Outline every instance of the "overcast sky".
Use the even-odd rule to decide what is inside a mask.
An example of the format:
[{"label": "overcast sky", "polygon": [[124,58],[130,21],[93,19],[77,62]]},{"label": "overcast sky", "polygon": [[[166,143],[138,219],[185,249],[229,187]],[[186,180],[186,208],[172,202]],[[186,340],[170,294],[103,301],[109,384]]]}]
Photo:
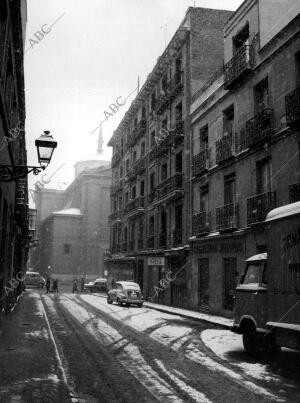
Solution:
[{"label": "overcast sky", "polygon": [[[138,75],[142,85],[164,49],[166,40],[168,42],[183,19],[187,8],[194,5],[194,0],[27,0],[27,33],[25,47],[26,126],[27,138],[28,164],[37,164],[36,149],[33,141],[45,130],[49,130],[58,142],[53,159],[46,171],[50,176],[62,163],[66,163],[52,180],[72,182],[74,176],[73,163],[96,153],[98,130],[91,134],[97,125],[105,119],[104,112],[119,96],[126,97],[137,88]],[[111,151],[106,144],[135,96],[135,91],[116,114],[103,123],[104,147],[104,156],[110,160]],[[239,0],[195,0],[195,6],[234,10],[243,2]],[[41,175],[36,176],[29,174],[30,188]],[[44,36],[34,33],[44,30]],[[167,23],[167,33],[164,27]]]}]

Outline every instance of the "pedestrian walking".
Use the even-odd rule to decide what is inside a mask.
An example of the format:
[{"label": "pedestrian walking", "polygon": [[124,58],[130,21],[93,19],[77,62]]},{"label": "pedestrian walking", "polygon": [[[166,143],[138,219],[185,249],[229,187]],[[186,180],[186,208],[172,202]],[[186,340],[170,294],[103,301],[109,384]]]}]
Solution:
[{"label": "pedestrian walking", "polygon": [[59,292],[58,287],[58,279],[55,279],[53,280],[52,291],[57,293]]},{"label": "pedestrian walking", "polygon": [[80,292],[83,293],[84,293],[84,278],[83,277],[81,278],[80,289],[81,287]]},{"label": "pedestrian walking", "polygon": [[47,294],[50,293],[50,289],[51,283],[50,285],[50,280],[51,279],[47,278],[46,283],[46,292]]},{"label": "pedestrian walking", "polygon": [[77,279],[74,279],[73,282],[72,293],[76,293],[75,292],[79,293],[77,282]]}]

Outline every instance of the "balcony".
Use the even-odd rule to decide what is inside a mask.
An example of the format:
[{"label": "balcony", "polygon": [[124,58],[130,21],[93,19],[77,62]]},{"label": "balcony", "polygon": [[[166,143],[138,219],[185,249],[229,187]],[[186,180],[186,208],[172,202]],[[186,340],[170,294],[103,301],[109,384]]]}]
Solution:
[{"label": "balcony", "polygon": [[216,163],[219,164],[229,159],[234,156],[234,149],[233,134],[225,134],[221,139],[216,142]]},{"label": "balcony", "polygon": [[144,198],[145,197],[141,196],[130,201],[127,205],[125,209],[126,215],[128,216],[132,216],[140,214],[144,212]]},{"label": "balcony", "polygon": [[173,231],[173,239],[172,246],[174,247],[178,247],[182,245],[182,228],[178,228]]},{"label": "balcony", "polygon": [[140,174],[141,173],[145,170],[146,166],[145,161],[145,156],[142,156],[136,161],[134,163],[128,174],[129,181],[131,177],[135,177],[136,179],[136,175]]},{"label": "balcony", "polygon": [[127,142],[127,147],[130,147],[134,145],[136,141],[146,133],[146,118],[145,120],[144,118],[140,120],[137,125],[133,130],[128,137]]},{"label": "balcony", "polygon": [[216,220],[217,230],[220,231],[227,231],[236,229],[238,226],[238,205],[234,203],[232,203],[216,208]]},{"label": "balcony", "polygon": [[155,247],[155,236],[153,235],[149,235],[147,239],[147,248],[150,249],[154,249]]},{"label": "balcony", "polygon": [[179,197],[177,196],[182,197],[184,192],[183,187],[183,174],[181,173],[176,173],[176,174],[166,179],[160,183],[161,184],[156,187],[155,193],[156,199],[163,199],[159,201],[161,202],[162,201],[166,202],[174,198]]},{"label": "balcony", "polygon": [[276,207],[276,192],[267,192],[247,199],[247,223],[248,225],[261,222],[265,220],[267,213]]},{"label": "balcony", "polygon": [[115,153],[112,157],[111,163],[111,167],[112,167],[116,166],[119,161],[121,158],[121,154],[122,153],[119,152]]},{"label": "balcony", "polygon": [[116,221],[121,219],[121,217],[123,212],[122,210],[118,210],[114,212],[109,215],[109,217],[108,217],[110,222]]},{"label": "balcony", "polygon": [[250,147],[264,141],[268,140],[272,135],[274,130],[274,126],[273,109],[267,108],[252,118],[247,121],[245,129],[247,147]]},{"label": "balcony", "polygon": [[195,176],[199,176],[206,172],[209,168],[209,153],[208,149],[203,149],[205,150],[200,151],[197,155],[193,156],[192,163],[192,175]]},{"label": "balcony", "polygon": [[175,75],[167,84],[165,89],[164,90],[164,94],[159,97],[157,102],[156,109],[156,113],[161,114],[167,108],[168,108],[173,101],[183,90],[183,85],[181,77],[181,71],[179,74],[175,74]]},{"label": "balcony", "polygon": [[298,201],[300,201],[300,183],[295,183],[297,184],[291,184],[289,187],[289,193],[290,203],[294,203]]},{"label": "balcony", "polygon": [[206,212],[207,211],[202,211],[192,216],[192,235],[194,236],[206,234],[210,231],[210,213]]},{"label": "balcony", "polygon": [[299,127],[300,119],[300,86],[290,93],[285,97],[286,113],[286,118],[288,126],[295,127]]},{"label": "balcony", "polygon": [[224,85],[225,89],[229,90],[233,88],[236,83],[244,77],[252,70],[253,66],[253,49],[251,45],[246,44],[240,48],[234,56],[224,67]]}]

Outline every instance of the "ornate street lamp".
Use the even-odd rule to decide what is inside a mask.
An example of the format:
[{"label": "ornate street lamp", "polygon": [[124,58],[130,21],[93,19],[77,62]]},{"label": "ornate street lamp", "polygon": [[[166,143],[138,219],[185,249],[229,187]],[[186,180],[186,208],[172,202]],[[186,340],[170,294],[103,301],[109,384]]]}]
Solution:
[{"label": "ornate street lamp", "polygon": [[0,181],[3,181],[7,182],[16,180],[27,176],[31,172],[35,175],[37,175],[43,170],[47,167],[51,160],[54,150],[57,146],[57,143],[50,134],[50,131],[45,131],[35,142],[37,149],[38,157],[38,161],[41,167],[33,166],[11,165],[0,165]]}]

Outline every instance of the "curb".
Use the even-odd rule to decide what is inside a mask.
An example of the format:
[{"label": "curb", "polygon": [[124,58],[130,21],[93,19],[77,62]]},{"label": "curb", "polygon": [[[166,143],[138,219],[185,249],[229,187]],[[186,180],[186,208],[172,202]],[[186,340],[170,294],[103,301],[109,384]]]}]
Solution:
[{"label": "curb", "polygon": [[144,306],[146,306],[148,308],[163,312],[168,314],[175,315],[188,319],[197,321],[202,322],[209,323],[209,324],[217,326],[227,330],[231,330],[232,325],[228,325],[220,323],[211,319],[205,318],[198,318],[191,315],[185,314],[186,313],[174,312],[170,311],[170,310],[159,307],[150,306],[146,303],[148,302],[144,302]]}]

